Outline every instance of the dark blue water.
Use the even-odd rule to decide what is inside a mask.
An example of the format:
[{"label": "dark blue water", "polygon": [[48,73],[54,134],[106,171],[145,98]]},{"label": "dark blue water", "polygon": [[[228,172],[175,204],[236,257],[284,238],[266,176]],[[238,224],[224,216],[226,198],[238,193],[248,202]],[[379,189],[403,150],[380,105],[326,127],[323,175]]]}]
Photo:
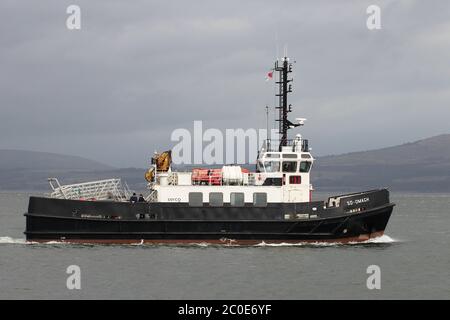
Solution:
[{"label": "dark blue water", "polygon": [[[364,244],[342,245],[333,244],[260,246],[242,247],[204,246],[191,246],[185,247],[145,245],[103,245],[25,244],[23,234],[28,195],[17,193],[0,193],[0,299],[48,299],[52,298],[73,299],[309,299],[342,299],[346,298],[365,299],[450,299],[450,199],[448,195],[406,195],[394,194],[392,198],[397,204],[384,237]],[[379,265],[381,272],[381,290],[369,290],[365,284],[368,276],[366,272],[368,265]],[[81,272],[81,290],[69,290],[66,285],[67,275],[66,270],[69,265],[79,265]]]}]

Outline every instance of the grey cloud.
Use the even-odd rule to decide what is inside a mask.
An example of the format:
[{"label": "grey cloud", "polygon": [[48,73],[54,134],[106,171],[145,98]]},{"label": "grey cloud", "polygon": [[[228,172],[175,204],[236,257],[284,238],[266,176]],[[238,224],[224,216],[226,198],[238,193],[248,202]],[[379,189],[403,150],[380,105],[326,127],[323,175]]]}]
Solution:
[{"label": "grey cloud", "polygon": [[119,166],[144,166],[154,149],[169,148],[171,130],[181,127],[191,129],[193,120],[203,120],[206,127],[229,128],[265,127],[264,105],[274,105],[273,84],[264,82],[265,73],[272,65],[277,50],[282,54],[284,44],[288,44],[288,53],[295,60],[294,93],[291,98],[296,114],[309,118],[304,133],[310,137],[315,154],[338,153],[389,145],[447,132],[449,86],[450,26],[449,22],[450,4],[446,1],[378,1],[382,11],[382,31],[369,31],[366,27],[366,9],[373,1],[228,1],[224,2],[202,1],[77,1],[82,11],[82,30],[70,31],[65,28],[66,9],[73,1],[6,1],[0,3],[0,148],[28,149],[76,154]]}]

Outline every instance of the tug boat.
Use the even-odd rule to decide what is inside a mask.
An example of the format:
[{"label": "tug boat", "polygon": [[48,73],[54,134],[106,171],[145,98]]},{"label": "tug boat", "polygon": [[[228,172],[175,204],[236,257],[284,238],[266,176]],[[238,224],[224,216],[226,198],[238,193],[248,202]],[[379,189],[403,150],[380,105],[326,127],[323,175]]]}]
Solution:
[{"label": "tug boat", "polygon": [[298,134],[292,139],[288,140],[288,130],[305,124],[306,119],[296,117],[296,124],[288,120],[288,113],[292,111],[286,100],[292,89],[288,76],[292,71],[292,63],[285,57],[280,61],[276,61],[273,71],[278,72],[279,100],[278,110],[279,142],[268,138],[259,150],[254,173],[238,165],[226,165],[221,168],[195,168],[189,171],[172,171],[170,151],[154,155],[150,169],[144,174],[149,186],[143,201],[138,201],[137,197],[131,196],[129,188],[118,179],[112,179],[62,186],[56,178],[48,178],[53,192],[48,196],[30,197],[26,221],[26,240],[36,242],[60,241],[74,243],[158,243],[186,244],[201,243],[251,245],[263,243],[345,242],[360,242],[383,235],[395,204],[390,202],[388,190],[384,188],[332,196],[322,201],[312,201],[313,188],[309,179],[314,161],[308,141]]}]

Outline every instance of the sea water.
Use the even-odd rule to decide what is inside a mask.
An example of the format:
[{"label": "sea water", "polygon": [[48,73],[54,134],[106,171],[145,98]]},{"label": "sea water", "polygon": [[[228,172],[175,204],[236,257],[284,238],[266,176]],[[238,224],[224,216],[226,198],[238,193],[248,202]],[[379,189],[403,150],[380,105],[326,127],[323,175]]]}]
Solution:
[{"label": "sea water", "polygon": [[[0,193],[0,299],[249,299],[450,299],[450,195],[420,194],[392,194],[391,198],[396,204],[384,236],[361,243],[340,244],[336,243],[260,244],[253,246],[224,246],[201,244],[186,246],[137,244],[133,245],[75,245],[54,241],[46,244],[26,243],[23,233],[29,193]],[[67,288],[68,266],[78,266],[80,271],[80,290]],[[369,289],[367,283],[372,265],[378,266],[380,271],[380,289]]]}]

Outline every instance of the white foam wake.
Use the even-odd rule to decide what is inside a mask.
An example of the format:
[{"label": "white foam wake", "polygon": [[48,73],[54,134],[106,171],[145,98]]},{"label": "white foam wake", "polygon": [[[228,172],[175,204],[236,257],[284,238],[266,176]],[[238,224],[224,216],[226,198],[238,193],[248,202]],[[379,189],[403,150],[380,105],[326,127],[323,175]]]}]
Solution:
[{"label": "white foam wake", "polygon": [[[43,242],[33,242],[33,243],[41,245],[62,245],[66,244],[71,245],[71,243],[66,242],[62,241],[50,240],[51,241]],[[30,243],[29,241],[28,243]]]},{"label": "white foam wake", "polygon": [[0,237],[0,244],[25,244],[27,243],[26,239],[17,239],[10,237]]},{"label": "white foam wake", "polygon": [[387,244],[397,242],[396,240],[386,235],[374,238],[363,241],[359,241],[345,243],[335,242],[319,242],[321,241],[314,242],[310,242],[288,243],[265,243],[264,241],[254,246],[261,247],[261,246],[278,247],[301,246],[312,247],[316,246],[321,247],[342,246],[351,245],[377,244]]},{"label": "white foam wake", "polygon": [[[382,236],[374,238],[369,239],[365,241],[359,243],[379,243],[381,244],[386,243],[386,244],[391,243],[398,242],[398,241],[394,239],[387,235],[382,235]],[[357,242],[356,243],[357,245]]]}]

